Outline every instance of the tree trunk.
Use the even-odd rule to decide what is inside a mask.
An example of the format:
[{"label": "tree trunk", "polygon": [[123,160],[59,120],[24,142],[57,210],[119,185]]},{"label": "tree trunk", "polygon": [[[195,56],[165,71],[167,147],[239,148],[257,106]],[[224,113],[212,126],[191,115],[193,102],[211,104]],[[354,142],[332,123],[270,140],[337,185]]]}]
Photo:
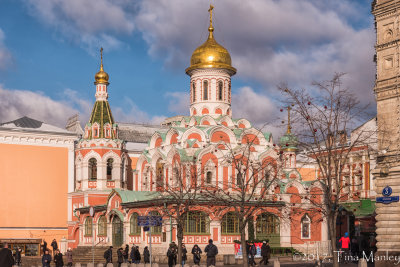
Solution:
[{"label": "tree trunk", "polygon": [[182,258],[182,251],[183,235],[183,227],[178,224],[177,227],[177,235],[178,245],[178,249],[177,264],[181,264]]},{"label": "tree trunk", "polygon": [[242,255],[243,259],[243,265],[244,267],[248,267],[248,260],[247,249],[246,236],[245,229],[245,225],[243,221],[243,219],[239,219],[239,223],[240,227],[239,227],[241,234],[240,233],[241,237]]},{"label": "tree trunk", "polygon": [[334,214],[330,213],[328,216],[327,220],[328,222],[328,229],[331,245],[331,251],[333,255],[333,267],[339,267],[339,255],[338,250],[336,244],[336,217]]}]

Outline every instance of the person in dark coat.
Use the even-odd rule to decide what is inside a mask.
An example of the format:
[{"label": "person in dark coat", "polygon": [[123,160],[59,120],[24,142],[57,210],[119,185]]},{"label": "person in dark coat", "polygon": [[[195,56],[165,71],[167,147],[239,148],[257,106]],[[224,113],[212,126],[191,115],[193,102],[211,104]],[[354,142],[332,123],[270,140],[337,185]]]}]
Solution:
[{"label": "person in dark coat", "polygon": [[52,258],[50,254],[49,255],[49,250],[45,250],[44,255],[42,257],[42,266],[45,267],[50,267],[50,262],[51,264]]},{"label": "person in dark coat", "polygon": [[124,261],[124,263],[127,263],[128,262],[129,254],[129,246],[130,245],[126,244],[125,249],[123,253]]},{"label": "person in dark coat", "polygon": [[56,267],[63,267],[64,265],[63,258],[63,254],[57,249],[55,253],[54,260],[54,261],[56,265]]},{"label": "person in dark coat", "polygon": [[135,263],[136,259],[136,255],[135,250],[136,252],[136,246],[133,244],[131,249],[130,256],[132,263]]},{"label": "person in dark coat", "polygon": [[141,256],[140,251],[138,246],[136,246],[135,253],[135,263],[138,264],[139,264],[141,260]]},{"label": "person in dark coat", "polygon": [[182,262],[181,260],[182,267],[184,267],[185,263],[187,260],[187,250],[184,244],[182,244]]},{"label": "person in dark coat", "polygon": [[124,249],[120,248],[117,250],[118,262],[118,267],[120,267],[124,260],[123,254],[123,250]]},{"label": "person in dark coat", "polygon": [[2,249],[0,249],[0,266],[8,267],[12,267],[14,263],[14,259],[12,253],[12,251],[8,248],[8,244],[6,243],[5,242]]},{"label": "person in dark coat", "polygon": [[249,263],[250,266],[255,266],[256,264],[255,260],[254,259],[255,256],[257,252],[257,250],[254,244],[255,243],[249,243],[248,249]]},{"label": "person in dark coat", "polygon": [[169,248],[167,252],[168,262],[168,266],[171,267],[175,266],[176,264],[176,259],[177,251],[175,245],[171,243],[169,246]]},{"label": "person in dark coat", "polygon": [[268,265],[268,263],[270,256],[270,250],[271,250],[268,242],[267,241],[263,241],[263,244],[261,248],[261,253],[262,259],[259,264],[262,265],[260,264],[264,263],[264,265]]},{"label": "person in dark coat", "polygon": [[47,247],[47,243],[44,239],[43,242],[43,246],[42,244],[43,251],[43,255],[44,255],[46,250],[49,249]]},{"label": "person in dark coat", "polygon": [[218,247],[213,244],[213,240],[211,239],[210,238],[209,243],[204,250],[207,256],[207,267],[212,266],[210,265],[216,266],[216,256],[218,253]]},{"label": "person in dark coat", "polygon": [[21,264],[21,257],[22,249],[18,247],[16,250],[15,257],[15,264],[18,266],[22,265]]},{"label": "person in dark coat", "polygon": [[112,248],[114,247],[110,246],[109,249],[106,250],[104,254],[104,258],[106,259],[106,266],[108,263],[112,263]]},{"label": "person in dark coat", "polygon": [[147,263],[150,263],[150,252],[147,246],[144,248],[143,254],[144,260],[145,265]]},{"label": "person in dark coat", "polygon": [[53,258],[58,248],[58,245],[56,239],[53,239],[52,244],[51,242],[51,246],[53,249]]},{"label": "person in dark coat", "polygon": [[195,265],[199,265],[201,258],[202,250],[200,248],[196,243],[192,249],[193,259]]},{"label": "person in dark coat", "polygon": [[67,253],[66,251],[67,265],[68,267],[72,267],[73,257],[72,259],[73,254],[72,256],[72,252],[71,248],[68,248]]}]

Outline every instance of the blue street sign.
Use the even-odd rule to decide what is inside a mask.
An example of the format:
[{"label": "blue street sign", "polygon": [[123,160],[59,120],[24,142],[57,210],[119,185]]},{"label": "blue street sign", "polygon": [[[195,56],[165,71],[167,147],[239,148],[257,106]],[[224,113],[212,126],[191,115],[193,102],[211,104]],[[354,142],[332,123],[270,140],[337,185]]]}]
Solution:
[{"label": "blue street sign", "polygon": [[392,194],[392,188],[390,186],[386,186],[382,191],[382,195],[388,197]]},{"label": "blue street sign", "polygon": [[138,226],[146,227],[147,226],[161,226],[162,224],[162,217],[160,216],[138,216]]},{"label": "blue street sign", "polygon": [[390,196],[386,197],[377,197],[376,200],[377,203],[389,204],[393,202],[399,202],[399,196]]}]

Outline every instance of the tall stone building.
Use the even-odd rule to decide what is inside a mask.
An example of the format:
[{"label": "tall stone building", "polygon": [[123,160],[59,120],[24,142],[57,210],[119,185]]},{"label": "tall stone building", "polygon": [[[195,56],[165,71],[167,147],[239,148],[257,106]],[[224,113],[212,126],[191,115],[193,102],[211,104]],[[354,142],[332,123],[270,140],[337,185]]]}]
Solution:
[{"label": "tall stone building", "polygon": [[[377,35],[375,48],[376,50],[376,65],[377,63],[376,80],[374,90],[376,95],[377,107],[378,129],[378,146],[379,151],[377,167],[374,171],[376,182],[377,195],[382,197],[383,189],[388,186],[392,188],[391,196],[396,196],[400,195],[400,107],[400,68],[399,64],[400,54],[400,34],[399,30],[400,16],[400,1],[392,0],[376,0],[372,2],[372,12],[375,18],[375,26]],[[400,255],[400,202],[393,202],[387,204],[377,203],[376,207],[377,231],[377,241],[378,255],[385,255],[387,251],[391,255]],[[385,260],[376,261],[376,266],[391,266],[395,263]]]}]

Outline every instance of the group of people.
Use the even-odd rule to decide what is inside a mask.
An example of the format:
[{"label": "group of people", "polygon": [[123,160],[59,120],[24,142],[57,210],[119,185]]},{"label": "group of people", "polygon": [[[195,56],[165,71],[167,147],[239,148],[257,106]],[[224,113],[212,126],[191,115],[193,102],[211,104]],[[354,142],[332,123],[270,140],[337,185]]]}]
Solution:
[{"label": "group of people", "polygon": [[[254,243],[252,242],[247,242],[246,246],[246,250],[248,257],[248,264],[251,266],[255,266],[257,265],[254,259],[257,253],[257,249]],[[264,265],[268,265],[269,260],[271,251],[271,249],[268,241],[263,241],[263,243],[261,247],[261,253],[262,259],[259,264],[262,265],[262,262]]]},{"label": "group of people", "polygon": [[[118,248],[117,253],[118,267],[120,267],[122,263],[133,263],[137,264],[141,262],[141,254],[138,246],[136,246],[133,244],[130,253],[129,250],[129,245],[126,245],[125,248]],[[111,245],[104,253],[104,257],[106,261],[106,264],[114,262],[113,261],[112,255],[112,251],[113,247]],[[146,246],[143,251],[143,259],[144,263],[150,263],[150,252],[147,246]]]},{"label": "group of people", "polygon": [[[213,244],[213,240],[211,238],[208,245],[205,248],[204,252],[206,253],[207,259],[207,267],[210,266],[215,266],[216,264],[216,255],[218,254],[218,250],[217,246]],[[168,262],[168,266],[171,267],[177,265],[178,247],[173,241],[169,246],[167,253]],[[199,246],[195,244],[192,249],[191,253],[193,254],[193,261],[195,265],[199,265],[201,258],[202,251]],[[187,250],[185,244],[182,244],[182,254],[181,263],[182,267],[184,266],[187,260]]]},{"label": "group of people", "polygon": [[[42,262],[42,266],[45,267],[50,267],[50,263],[54,260],[55,266],[58,267],[63,267],[64,265],[63,255],[58,248],[58,245],[56,240],[54,239],[51,244],[51,246],[53,249],[53,259],[51,254],[50,253],[49,249],[47,249],[47,243],[45,240],[42,246],[43,251]],[[67,261],[67,266],[70,267],[72,266],[72,252],[71,248],[68,248],[67,252],[65,254]]]}]

